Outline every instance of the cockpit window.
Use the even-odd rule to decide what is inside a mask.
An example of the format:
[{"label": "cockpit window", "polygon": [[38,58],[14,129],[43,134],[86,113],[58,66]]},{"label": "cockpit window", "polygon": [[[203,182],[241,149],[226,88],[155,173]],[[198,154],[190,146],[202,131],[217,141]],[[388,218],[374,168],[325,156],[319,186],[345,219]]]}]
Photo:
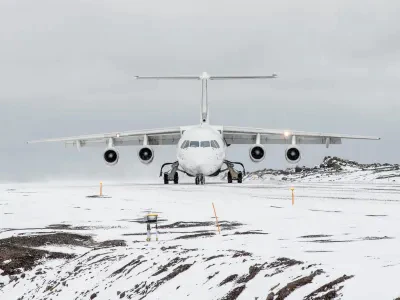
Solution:
[{"label": "cockpit window", "polygon": [[190,141],[186,140],[182,143],[181,148],[184,149],[188,148],[189,144],[189,142]]},{"label": "cockpit window", "polygon": [[213,140],[212,139],[211,144],[212,148],[220,148],[220,147],[217,141]]},{"label": "cockpit window", "polygon": [[190,141],[190,147],[194,147],[195,148],[199,147],[199,141]]},{"label": "cockpit window", "polygon": [[201,147],[205,148],[206,147],[210,147],[210,141],[201,141],[200,146],[201,144]]}]

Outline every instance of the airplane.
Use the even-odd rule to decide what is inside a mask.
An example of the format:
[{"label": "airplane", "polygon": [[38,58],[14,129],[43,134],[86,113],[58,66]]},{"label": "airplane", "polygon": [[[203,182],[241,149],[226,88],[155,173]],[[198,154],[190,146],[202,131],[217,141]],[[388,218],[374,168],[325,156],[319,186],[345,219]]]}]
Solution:
[{"label": "airplane", "polygon": [[[287,145],[284,155],[286,160],[292,164],[297,164],[301,158],[300,144],[324,144],[327,148],[331,145],[341,144],[343,139],[380,140],[378,137],[285,130],[210,125],[208,97],[208,81],[213,80],[269,79],[277,78],[276,74],[264,76],[213,76],[204,71],[200,76],[134,76],[138,80],[200,80],[202,88],[201,93],[200,121],[197,125],[145,130],[138,130],[86,135],[30,141],[29,144],[43,142],[63,142],[67,145],[75,146],[79,151],[82,147],[97,146],[106,146],[102,156],[106,164],[110,166],[116,165],[119,160],[119,153],[116,147],[127,146],[140,146],[137,153],[140,161],[144,164],[150,164],[154,158],[154,151],[152,146],[159,145],[176,145],[176,161],[164,163],[160,170],[160,175],[164,180],[164,184],[171,182],[179,184],[179,172],[195,178],[195,185],[205,185],[205,176],[214,177],[227,171],[227,179],[228,183],[236,182],[241,184],[246,173],[244,165],[240,162],[227,161],[226,154],[227,147],[237,144],[250,144],[249,153],[250,159],[257,163],[262,161],[265,157],[265,145],[274,144],[283,144]],[[168,170],[164,171],[165,166],[169,166]]]}]

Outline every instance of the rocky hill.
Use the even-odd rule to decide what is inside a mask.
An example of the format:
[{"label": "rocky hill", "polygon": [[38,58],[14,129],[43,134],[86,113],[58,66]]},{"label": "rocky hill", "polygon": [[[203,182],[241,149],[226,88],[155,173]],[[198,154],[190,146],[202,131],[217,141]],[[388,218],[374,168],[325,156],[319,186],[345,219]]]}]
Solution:
[{"label": "rocky hill", "polygon": [[289,181],[312,182],[327,182],[331,181],[358,182],[389,182],[400,183],[400,166],[397,164],[381,164],[377,163],[371,164],[361,164],[354,161],[344,159],[337,157],[326,156],[323,160],[321,164],[313,167],[297,167],[284,170],[279,170],[265,169],[253,172],[249,172],[245,177],[245,181],[265,181],[272,180]]}]

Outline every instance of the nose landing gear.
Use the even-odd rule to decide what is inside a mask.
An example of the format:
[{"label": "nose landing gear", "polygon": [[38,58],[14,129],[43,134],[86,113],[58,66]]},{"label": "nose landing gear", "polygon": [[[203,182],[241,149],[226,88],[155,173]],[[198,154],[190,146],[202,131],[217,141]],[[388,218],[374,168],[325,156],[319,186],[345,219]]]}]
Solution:
[{"label": "nose landing gear", "polygon": [[203,185],[205,184],[205,176],[202,174],[198,174],[197,176],[196,174],[195,180],[195,184],[198,185],[200,184]]}]

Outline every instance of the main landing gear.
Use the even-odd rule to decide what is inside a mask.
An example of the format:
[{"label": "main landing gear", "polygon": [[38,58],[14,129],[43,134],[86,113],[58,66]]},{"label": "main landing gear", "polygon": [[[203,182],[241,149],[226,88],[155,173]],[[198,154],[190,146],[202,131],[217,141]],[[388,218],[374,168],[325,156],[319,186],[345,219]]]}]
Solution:
[{"label": "main landing gear", "polygon": [[[179,176],[177,172],[175,172],[175,173],[172,180],[170,180],[174,182],[174,184],[178,184],[179,182]],[[169,180],[169,175],[168,173],[164,173],[164,184],[169,184],[170,178]]]},{"label": "main landing gear", "polygon": [[196,174],[195,180],[195,184],[198,185],[200,184],[203,185],[205,184],[205,176],[202,174],[198,174],[197,176]]},{"label": "main landing gear", "polygon": [[[170,180],[171,181],[175,184],[179,184],[179,178],[178,171],[186,174],[189,176],[194,177],[183,170],[179,169],[179,163],[180,162],[176,161],[172,163],[165,163],[161,166],[160,173],[160,177],[163,176],[164,185],[165,184],[169,184]],[[203,175],[197,175],[196,178],[196,184],[203,184],[205,183],[205,179]],[[171,166],[169,171],[163,172],[163,170],[165,166]]]},{"label": "main landing gear", "polygon": [[[179,182],[179,177],[178,173],[179,169],[178,170],[179,164],[177,160],[176,162],[172,163],[166,163],[162,165],[160,172],[160,177],[163,175],[164,183],[165,184],[169,184],[169,181],[173,181],[174,184],[178,184]],[[163,168],[168,165],[172,166],[171,167],[171,169],[163,174],[163,169]]]},{"label": "main landing gear", "polygon": [[[228,183],[232,183],[234,180],[238,182],[238,183],[242,183],[244,177],[246,173],[245,174],[245,169],[243,164],[239,162],[235,162],[227,161],[226,159],[225,164],[227,165],[227,169],[224,170],[228,170],[227,179]],[[242,171],[237,171],[239,170],[235,169],[235,165],[239,165],[242,167]]]}]

